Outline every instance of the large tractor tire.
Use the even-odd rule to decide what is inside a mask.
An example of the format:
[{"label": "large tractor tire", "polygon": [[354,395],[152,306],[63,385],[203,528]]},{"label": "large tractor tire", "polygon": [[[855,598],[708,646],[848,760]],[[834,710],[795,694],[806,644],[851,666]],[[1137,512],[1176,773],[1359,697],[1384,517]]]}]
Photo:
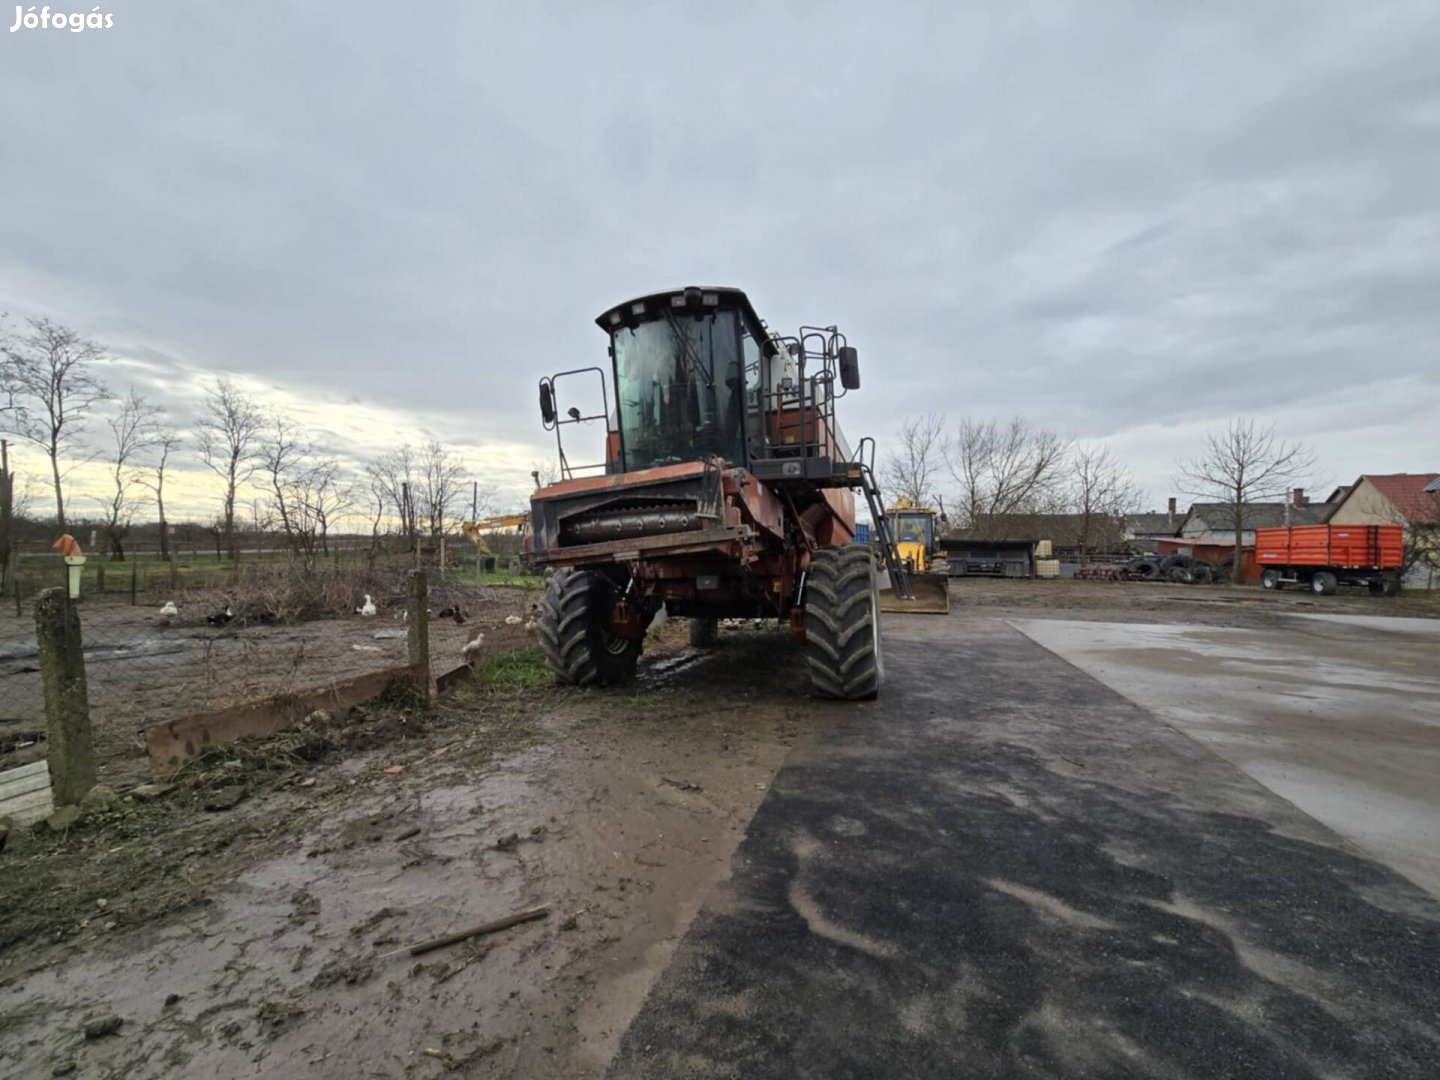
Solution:
[{"label": "large tractor tire", "polygon": [[602,576],[580,570],[560,570],[549,580],[541,605],[539,640],[547,665],[560,685],[605,686],[621,684],[633,680],[643,641],[614,636],[608,628],[609,616],[618,598],[614,586]]},{"label": "large tractor tire", "polygon": [[846,700],[863,700],[876,698],[884,679],[878,582],[869,548],[863,544],[820,548],[813,556],[805,584],[805,615],[806,661],[813,689],[823,696]]},{"label": "large tractor tire", "polygon": [[689,633],[689,643],[692,647],[707,648],[715,645],[718,631],[718,618],[690,618],[688,627]]}]

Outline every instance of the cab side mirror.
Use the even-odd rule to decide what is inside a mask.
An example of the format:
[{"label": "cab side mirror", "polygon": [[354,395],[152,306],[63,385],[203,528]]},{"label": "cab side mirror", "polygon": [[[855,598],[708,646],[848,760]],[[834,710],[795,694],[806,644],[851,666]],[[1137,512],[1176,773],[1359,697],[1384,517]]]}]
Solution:
[{"label": "cab side mirror", "polygon": [[850,346],[841,346],[838,351],[838,359],[841,384],[847,390],[859,389],[861,383],[857,349]]},{"label": "cab side mirror", "polygon": [[539,391],[540,407],[544,424],[548,428],[554,424],[557,416],[555,406],[553,390],[548,381],[541,381]]}]

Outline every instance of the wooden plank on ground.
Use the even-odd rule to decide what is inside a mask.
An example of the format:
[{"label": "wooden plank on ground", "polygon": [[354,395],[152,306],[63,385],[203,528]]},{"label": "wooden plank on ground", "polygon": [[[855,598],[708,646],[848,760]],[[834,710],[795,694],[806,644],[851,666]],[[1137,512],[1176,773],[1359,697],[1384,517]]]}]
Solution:
[{"label": "wooden plank on ground", "polygon": [[0,772],[0,798],[49,786],[48,763],[44,759]]},{"label": "wooden plank on ground", "polygon": [[0,818],[9,817],[18,827],[49,816],[54,810],[47,762],[43,760],[0,773]]},{"label": "wooden plank on ground", "polygon": [[317,709],[342,710],[380,696],[394,684],[409,679],[409,668],[397,668],[370,673],[323,687],[282,695],[268,701],[241,705],[153,725],[146,731],[147,747],[153,776],[162,779],[172,775],[189,762],[211,748],[248,736],[269,736],[279,733]]}]

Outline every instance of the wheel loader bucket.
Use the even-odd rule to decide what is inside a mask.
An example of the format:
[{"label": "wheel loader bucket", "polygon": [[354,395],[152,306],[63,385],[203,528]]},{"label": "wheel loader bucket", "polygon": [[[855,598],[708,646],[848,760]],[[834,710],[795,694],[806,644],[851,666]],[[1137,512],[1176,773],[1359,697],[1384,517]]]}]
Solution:
[{"label": "wheel loader bucket", "polygon": [[950,610],[948,585],[949,575],[927,573],[915,573],[910,575],[910,584],[914,599],[907,599],[896,594],[890,583],[888,573],[882,573],[880,583],[880,611],[885,612],[926,614],[946,614]]}]

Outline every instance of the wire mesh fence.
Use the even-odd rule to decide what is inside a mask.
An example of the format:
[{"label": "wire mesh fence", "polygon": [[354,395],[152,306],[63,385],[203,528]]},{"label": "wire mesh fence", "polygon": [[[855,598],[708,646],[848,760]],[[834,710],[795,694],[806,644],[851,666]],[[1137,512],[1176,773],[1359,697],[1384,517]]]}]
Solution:
[{"label": "wire mesh fence", "polygon": [[[148,574],[136,563],[111,563],[103,580],[89,567],[68,566],[59,556],[29,561],[0,606],[0,769],[34,760],[45,753],[45,704],[35,620],[35,598],[45,589],[63,589],[78,614],[93,740],[102,781],[112,785],[141,780],[148,770],[145,731],[152,725],[324,689],[367,674],[408,665],[407,560],[315,563],[244,562],[219,579],[181,576],[179,570]],[[521,578],[519,584],[481,584],[483,574],[428,571],[429,670],[437,676],[475,657],[477,633],[489,635],[477,648],[523,647],[541,578]]]}]

